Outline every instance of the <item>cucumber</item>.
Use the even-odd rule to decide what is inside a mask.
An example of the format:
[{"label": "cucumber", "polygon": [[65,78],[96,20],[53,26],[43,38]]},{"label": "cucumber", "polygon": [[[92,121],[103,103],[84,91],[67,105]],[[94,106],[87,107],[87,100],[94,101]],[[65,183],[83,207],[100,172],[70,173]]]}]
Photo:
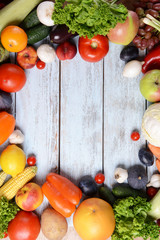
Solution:
[{"label": "cucumber", "polygon": [[106,186],[102,186],[104,187],[100,187],[99,190],[99,194],[100,198],[101,198],[106,201],[112,205],[113,205],[116,199],[116,198],[113,194],[111,190]]},{"label": "cucumber", "polygon": [[41,23],[40,22],[37,16],[37,9],[34,10],[26,16],[26,17],[20,25],[20,27],[25,28],[23,29],[28,29],[37,25]]},{"label": "cucumber", "polygon": [[26,30],[26,33],[28,37],[28,44],[32,44],[31,45],[36,43],[42,40],[48,36],[50,31],[50,27],[46,26],[42,24],[40,24],[36,26]]},{"label": "cucumber", "polygon": [[147,198],[147,194],[143,191],[141,190],[137,190],[132,188],[128,185],[124,185],[120,184],[120,185],[115,186],[112,188],[112,192],[114,195],[115,196],[118,198],[122,198],[131,196],[134,197],[140,196],[141,197]]}]

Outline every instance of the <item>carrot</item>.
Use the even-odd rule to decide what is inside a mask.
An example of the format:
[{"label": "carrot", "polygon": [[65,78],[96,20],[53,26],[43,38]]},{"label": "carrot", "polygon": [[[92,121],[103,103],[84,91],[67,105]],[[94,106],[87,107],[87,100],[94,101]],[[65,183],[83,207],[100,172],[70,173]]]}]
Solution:
[{"label": "carrot", "polygon": [[82,197],[82,191],[74,184],[71,181],[64,177],[58,174],[54,173],[49,173],[46,178],[48,182],[52,184],[63,196],[65,198],[73,204],[76,205],[80,202],[80,200]]},{"label": "carrot", "polygon": [[156,166],[159,172],[160,172],[160,160],[158,159],[156,159]]},{"label": "carrot", "polygon": [[62,196],[62,195],[52,184],[47,181],[43,184],[42,189],[42,191],[47,198],[52,207],[58,212],[62,214],[65,218],[70,217],[75,210],[75,205],[70,202]]},{"label": "carrot", "polygon": [[149,143],[148,146],[150,150],[153,154],[153,156],[154,154],[156,158],[160,159],[160,147],[157,147]]}]

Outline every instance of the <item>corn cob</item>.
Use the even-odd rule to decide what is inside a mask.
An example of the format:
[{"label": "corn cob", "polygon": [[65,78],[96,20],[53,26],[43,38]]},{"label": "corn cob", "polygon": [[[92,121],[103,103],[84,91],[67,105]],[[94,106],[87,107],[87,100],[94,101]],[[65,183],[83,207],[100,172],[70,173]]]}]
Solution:
[{"label": "corn cob", "polygon": [[7,176],[7,175],[8,174],[3,171],[1,171],[0,174],[0,188],[2,186]]},{"label": "corn cob", "polygon": [[3,196],[10,200],[15,196],[19,189],[20,189],[29,181],[35,176],[37,171],[37,167],[35,166],[31,166],[33,167],[28,167],[24,169],[24,171],[20,173],[14,178],[9,179],[0,189],[0,197]]}]

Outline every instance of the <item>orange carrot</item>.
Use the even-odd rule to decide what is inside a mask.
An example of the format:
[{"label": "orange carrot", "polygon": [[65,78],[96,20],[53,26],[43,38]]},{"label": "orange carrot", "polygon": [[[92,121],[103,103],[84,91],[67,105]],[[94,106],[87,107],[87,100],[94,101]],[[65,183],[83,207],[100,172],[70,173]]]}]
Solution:
[{"label": "orange carrot", "polygon": [[153,154],[153,156],[154,154],[156,158],[160,159],[160,147],[157,147],[149,143],[148,146],[150,150]]},{"label": "orange carrot", "polygon": [[43,184],[42,189],[42,190],[44,194],[47,198],[52,207],[58,212],[62,214],[65,218],[70,217],[75,210],[75,205],[70,202],[62,196],[62,195],[52,184],[47,181]]},{"label": "orange carrot", "polygon": [[80,200],[82,197],[82,191],[74,184],[71,181],[64,177],[58,174],[54,173],[49,173],[46,178],[48,182],[52,184],[63,196],[65,198],[73,204],[75,205],[79,204]]},{"label": "orange carrot", "polygon": [[156,166],[159,172],[160,172],[160,160],[158,159],[156,159]]}]

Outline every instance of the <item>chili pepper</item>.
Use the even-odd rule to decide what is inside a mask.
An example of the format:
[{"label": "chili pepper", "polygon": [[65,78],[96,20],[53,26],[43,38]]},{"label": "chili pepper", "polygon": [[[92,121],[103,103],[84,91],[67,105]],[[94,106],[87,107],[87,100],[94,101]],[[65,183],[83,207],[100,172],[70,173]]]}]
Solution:
[{"label": "chili pepper", "polygon": [[63,196],[64,197],[69,200],[72,204],[77,205],[82,197],[82,191],[75,185],[69,180],[66,178],[58,174],[54,173],[49,173],[46,178],[47,181],[52,184],[55,188],[59,190],[59,191]]},{"label": "chili pepper", "polygon": [[159,45],[156,47],[148,53],[144,59],[144,64],[142,66],[142,72],[145,73],[150,70],[156,69],[160,69],[160,45]]}]

